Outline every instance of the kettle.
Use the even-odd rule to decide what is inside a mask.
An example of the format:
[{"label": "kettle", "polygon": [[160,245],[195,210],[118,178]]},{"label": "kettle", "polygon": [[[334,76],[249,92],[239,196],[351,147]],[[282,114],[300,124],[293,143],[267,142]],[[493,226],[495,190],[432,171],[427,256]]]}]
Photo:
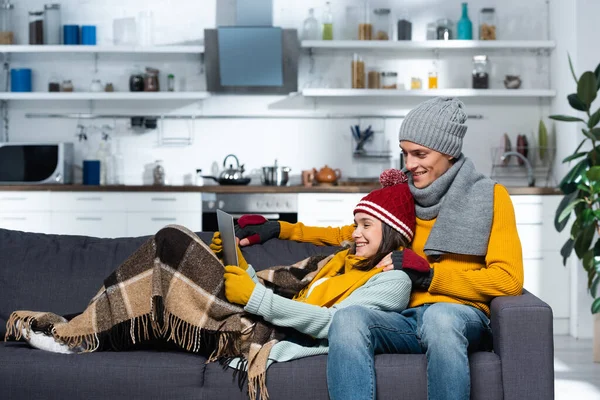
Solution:
[{"label": "kettle", "polygon": [[[238,158],[233,154],[228,154],[223,161],[223,165],[224,169],[221,173],[219,177],[220,180],[232,180],[230,181],[238,180],[243,178],[243,174],[245,170],[244,165],[240,165]],[[233,164],[229,164],[229,168],[226,168],[226,162],[229,157],[234,157],[237,167],[238,168],[233,168]]]},{"label": "kettle", "polygon": [[314,167],[313,169],[314,175],[317,182],[323,184],[336,184],[337,180],[341,178],[342,174],[340,169],[332,169],[326,165],[318,171]]}]

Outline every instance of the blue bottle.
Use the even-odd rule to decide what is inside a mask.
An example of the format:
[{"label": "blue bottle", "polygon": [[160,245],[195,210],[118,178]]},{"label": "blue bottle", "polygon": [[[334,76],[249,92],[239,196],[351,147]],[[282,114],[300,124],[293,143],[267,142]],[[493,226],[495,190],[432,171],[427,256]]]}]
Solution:
[{"label": "blue bottle", "polygon": [[465,3],[462,3],[462,15],[460,19],[457,24],[457,40],[473,40],[472,29],[472,23],[468,16],[468,9],[466,1]]}]

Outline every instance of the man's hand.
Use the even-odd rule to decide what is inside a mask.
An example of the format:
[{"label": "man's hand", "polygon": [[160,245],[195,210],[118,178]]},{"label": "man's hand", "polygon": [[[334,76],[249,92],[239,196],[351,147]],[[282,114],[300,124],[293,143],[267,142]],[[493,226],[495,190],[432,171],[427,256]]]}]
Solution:
[{"label": "man's hand", "polygon": [[248,302],[252,294],[256,284],[244,270],[236,266],[227,265],[229,266],[225,266],[224,280],[225,286],[225,295],[229,302],[239,304],[245,306]]},{"label": "man's hand", "polygon": [[383,267],[383,271],[388,271],[394,269],[403,271],[408,275],[412,282],[413,289],[420,290],[428,290],[433,277],[434,271],[427,260],[420,256],[410,249],[406,249],[398,251],[394,251],[384,257],[378,265],[378,267]]},{"label": "man's hand", "polygon": [[244,246],[261,243],[273,238],[278,238],[280,233],[280,224],[276,221],[269,221],[262,216],[261,215],[247,214],[238,219],[238,222],[235,227],[235,233],[237,238],[240,239],[239,245],[243,247]]}]

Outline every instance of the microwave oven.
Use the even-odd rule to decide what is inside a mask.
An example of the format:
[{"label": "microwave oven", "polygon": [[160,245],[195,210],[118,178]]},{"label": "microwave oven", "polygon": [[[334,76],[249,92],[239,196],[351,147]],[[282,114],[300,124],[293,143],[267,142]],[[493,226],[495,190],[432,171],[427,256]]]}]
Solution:
[{"label": "microwave oven", "polygon": [[0,143],[0,184],[8,185],[39,184],[68,184],[73,182],[73,170],[74,144],[69,142],[55,143],[8,143]]}]

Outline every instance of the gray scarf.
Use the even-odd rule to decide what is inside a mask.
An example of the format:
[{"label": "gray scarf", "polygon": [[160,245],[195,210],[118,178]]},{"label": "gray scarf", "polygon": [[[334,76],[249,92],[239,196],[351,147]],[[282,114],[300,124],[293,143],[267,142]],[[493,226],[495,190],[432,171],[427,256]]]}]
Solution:
[{"label": "gray scarf", "polygon": [[424,250],[427,255],[433,256],[447,253],[482,256],[486,256],[493,215],[494,195],[494,188],[495,182],[475,170],[474,163],[461,154],[452,167],[428,186],[422,189],[415,188],[412,174],[408,173],[410,191],[414,195],[417,217],[424,220],[429,220],[437,218],[425,245]]}]

